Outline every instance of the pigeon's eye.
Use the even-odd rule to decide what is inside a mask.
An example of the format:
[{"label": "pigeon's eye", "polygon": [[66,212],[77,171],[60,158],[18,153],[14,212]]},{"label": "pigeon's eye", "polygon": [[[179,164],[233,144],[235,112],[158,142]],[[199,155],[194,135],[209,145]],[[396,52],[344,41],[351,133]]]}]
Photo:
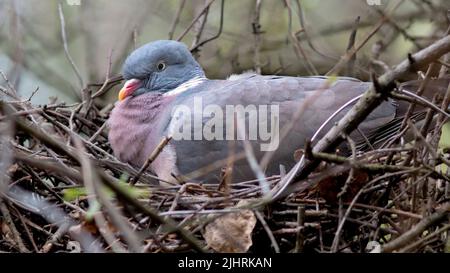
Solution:
[{"label": "pigeon's eye", "polygon": [[162,71],[165,70],[166,66],[167,65],[163,62],[161,62],[157,64],[157,69],[158,71]]}]

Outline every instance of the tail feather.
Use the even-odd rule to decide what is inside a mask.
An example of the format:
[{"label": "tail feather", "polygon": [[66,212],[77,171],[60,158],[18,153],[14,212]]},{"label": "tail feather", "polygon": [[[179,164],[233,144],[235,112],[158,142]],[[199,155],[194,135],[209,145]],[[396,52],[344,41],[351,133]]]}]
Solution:
[{"label": "tail feather", "polygon": [[[393,137],[399,133],[401,128],[402,123],[409,107],[410,103],[405,101],[396,101],[396,116],[394,119],[380,127],[366,134],[363,139],[357,142],[357,149],[361,151],[367,150],[373,147],[377,148],[382,147]],[[450,83],[450,77],[443,78],[430,80],[421,96],[431,101],[436,94],[437,96],[437,101],[440,102],[444,96]],[[427,109],[423,106],[417,104],[414,110],[410,117],[410,118],[413,123],[418,123],[424,120]],[[406,82],[399,86],[399,89],[404,89],[416,93],[423,80],[415,80]],[[407,142],[411,140],[412,134],[406,134],[407,138]]]}]

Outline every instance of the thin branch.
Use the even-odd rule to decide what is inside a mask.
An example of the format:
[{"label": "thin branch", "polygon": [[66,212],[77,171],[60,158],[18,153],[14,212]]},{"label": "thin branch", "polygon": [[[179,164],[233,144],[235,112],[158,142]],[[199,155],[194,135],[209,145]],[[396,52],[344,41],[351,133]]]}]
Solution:
[{"label": "thin branch", "polygon": [[[64,49],[65,55],[71,66],[79,82],[80,91],[84,88],[84,82],[80,72],[69,52],[66,34],[65,27],[65,23],[64,14],[63,14],[61,2],[59,2],[58,5],[59,18],[60,22],[61,30],[61,35]],[[82,95],[83,98],[83,92],[81,95]]]},{"label": "thin branch", "polygon": [[199,14],[195,17],[184,31],[180,34],[176,40],[179,41],[181,41],[189,31],[194,25],[208,9],[210,6],[215,0],[209,0],[209,2],[204,6]]},{"label": "thin branch", "polygon": [[176,14],[171,25],[170,30],[168,36],[170,41],[171,39],[172,41],[174,33],[177,25],[179,21],[181,14],[182,11],[186,2],[186,0],[181,0],[181,2],[176,12]]},{"label": "thin branch", "polygon": [[221,35],[223,29],[224,11],[224,0],[222,0],[221,3],[221,9],[220,22],[219,29],[216,35],[205,40],[201,42],[200,42],[191,48],[191,52],[195,52],[195,51],[199,50],[199,48],[207,43],[216,39]]}]

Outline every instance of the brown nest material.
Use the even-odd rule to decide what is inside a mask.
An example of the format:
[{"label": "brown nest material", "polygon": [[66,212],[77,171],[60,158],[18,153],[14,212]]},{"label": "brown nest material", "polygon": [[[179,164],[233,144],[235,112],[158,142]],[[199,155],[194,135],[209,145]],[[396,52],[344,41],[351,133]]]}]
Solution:
[{"label": "brown nest material", "polygon": [[[449,159],[438,146],[441,127],[445,119],[423,134],[417,127],[415,145],[403,145],[393,139],[387,147],[345,157],[327,153],[314,152],[307,146],[304,152],[308,159],[321,162],[308,177],[295,182],[286,194],[275,200],[265,198],[258,180],[230,184],[225,181],[219,185],[191,183],[187,181],[168,187],[158,186],[157,177],[116,160],[108,143],[106,122],[112,105],[99,109],[94,102],[96,95],[88,96],[82,103],[70,105],[60,104],[33,106],[27,101],[3,101],[0,105],[1,144],[0,173],[0,225],[1,229],[0,252],[173,252],[190,251],[271,253],[276,252],[441,252],[450,250],[449,228],[450,192],[448,169]],[[280,183],[280,176],[268,177],[266,184],[271,188]],[[103,84],[101,92],[111,87]],[[128,183],[133,177],[134,186]]]}]

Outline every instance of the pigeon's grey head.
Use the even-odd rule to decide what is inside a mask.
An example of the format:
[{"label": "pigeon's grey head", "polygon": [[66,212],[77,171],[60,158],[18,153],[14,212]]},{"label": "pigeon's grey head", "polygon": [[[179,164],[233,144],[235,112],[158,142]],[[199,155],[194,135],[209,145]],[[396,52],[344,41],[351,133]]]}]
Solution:
[{"label": "pigeon's grey head", "polygon": [[128,56],[123,67],[123,75],[126,81],[124,86],[119,93],[119,101],[131,96],[137,96],[141,94],[154,91],[161,92],[167,92],[192,79],[199,76],[203,77],[204,73],[201,67],[195,60],[186,46],[182,43],[176,41],[166,40],[159,40],[147,44],[137,49]]}]

